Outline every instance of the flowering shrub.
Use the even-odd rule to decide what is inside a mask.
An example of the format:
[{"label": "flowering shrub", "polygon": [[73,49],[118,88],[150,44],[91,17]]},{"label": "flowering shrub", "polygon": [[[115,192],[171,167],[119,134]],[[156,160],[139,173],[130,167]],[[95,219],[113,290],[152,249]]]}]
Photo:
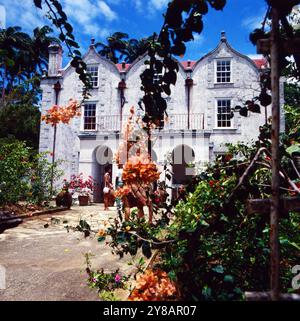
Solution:
[{"label": "flowering shrub", "polygon": [[27,145],[23,142],[15,141],[1,140],[0,145],[0,204],[14,203],[18,202],[21,198],[25,198],[26,195],[29,191],[28,187],[29,173],[31,166],[31,162],[30,158],[31,152],[30,148],[25,146]]},{"label": "flowering shrub", "polygon": [[33,204],[42,204],[43,201],[47,201],[51,199],[50,190],[50,185],[53,168],[54,181],[62,175],[62,172],[57,169],[59,161],[55,162],[53,165],[47,160],[46,153],[38,154],[33,153],[32,149],[26,146],[25,142],[6,140],[0,140],[0,205],[9,204],[14,204],[21,200]]},{"label": "flowering shrub", "polygon": [[[173,215],[169,221],[170,225],[166,225],[164,220],[151,226],[141,222],[130,221],[116,224],[108,229],[107,233],[111,238],[109,244],[120,257],[128,253],[135,256],[140,247],[144,256],[150,257],[153,249],[160,248],[160,261],[157,266],[168,273],[168,277],[175,282],[181,299],[188,300],[243,300],[245,291],[265,291],[269,290],[270,256],[270,219],[268,215],[248,214],[246,204],[248,200],[262,198],[269,199],[271,194],[270,147],[271,128],[267,125],[261,128],[259,140],[251,146],[240,144],[228,146],[228,154],[218,157],[214,164],[210,164],[206,171],[195,177],[191,183],[185,187],[185,194],[172,211]],[[280,219],[279,237],[281,253],[280,270],[280,280],[283,291],[291,291],[292,267],[298,264],[299,259],[300,239],[299,233],[300,219],[296,213],[290,213]],[[298,195],[299,179],[287,180],[281,179],[281,196]],[[292,174],[295,170],[291,166],[286,151],[287,143],[283,142],[281,151],[283,154],[281,166],[283,172]],[[141,288],[141,292],[134,292],[138,300],[145,300],[154,291],[147,291],[148,283],[144,279],[137,289]],[[154,201],[159,202],[159,195],[154,194]],[[253,158],[258,161],[253,163]]]},{"label": "flowering shrub", "polygon": [[42,121],[46,121],[46,124],[51,124],[53,127],[61,122],[65,124],[68,124],[72,118],[76,116],[80,116],[80,114],[81,114],[79,110],[80,106],[76,100],[70,99],[67,105],[68,106],[61,106],[55,105],[50,108],[45,115],[42,116]]},{"label": "flowering shrub", "polygon": [[95,187],[95,183],[96,183],[93,177],[89,176],[87,180],[84,180],[83,175],[83,173],[82,173],[78,175],[72,175],[71,178],[70,182],[68,182],[68,186],[71,192],[73,193],[77,193],[80,195],[85,196],[83,195],[89,196],[93,191]]},{"label": "flowering shrub", "polygon": [[[151,160],[148,154],[147,142],[148,138],[147,133],[142,129],[145,125],[139,117],[135,117],[134,107],[129,110],[131,114],[123,129],[123,141],[120,145],[115,157],[117,164],[122,164],[125,159],[125,163],[123,170],[122,179],[125,185],[116,191],[116,196],[119,198],[125,197],[131,193],[137,199],[141,199],[145,204],[147,201],[147,195],[146,191],[150,192],[151,184],[159,179],[160,175],[157,165]],[[134,192],[139,189],[139,196]]]},{"label": "flowering shrub", "polygon": [[[92,288],[97,290],[101,298],[104,298],[108,296],[108,294],[117,289],[126,289],[126,283],[130,277],[122,276],[118,269],[112,273],[108,273],[104,272],[104,269],[99,270],[95,271],[91,269],[91,254],[85,254],[86,262],[86,271],[88,275],[88,285]],[[111,295],[108,297],[112,297]]]},{"label": "flowering shrub", "polygon": [[150,184],[159,179],[160,175],[156,164],[149,159],[148,155],[142,155],[136,156],[131,157],[124,167],[123,172],[123,179],[126,183],[131,184],[131,183],[138,184]]},{"label": "flowering shrub", "polygon": [[163,271],[158,269],[159,270],[148,270],[143,274],[137,277],[137,284],[135,288],[132,292],[129,298],[129,301],[163,301],[174,300],[177,296],[177,290],[174,282],[171,281],[167,273]]},{"label": "flowering shrub", "polygon": [[119,187],[115,193],[115,196],[119,198],[121,198],[127,195],[131,192],[131,189],[127,186],[122,186],[124,187]]},{"label": "flowering shrub", "polygon": [[26,198],[27,201],[34,204],[42,204],[42,203],[50,200],[52,196],[58,192],[54,190],[50,196],[52,174],[53,172],[53,182],[57,181],[63,174],[63,171],[59,169],[59,165],[60,165],[62,161],[58,160],[53,163],[55,164],[50,163],[46,155],[52,153],[41,153],[34,156],[32,160],[32,164],[30,169],[29,186],[29,191]]}]

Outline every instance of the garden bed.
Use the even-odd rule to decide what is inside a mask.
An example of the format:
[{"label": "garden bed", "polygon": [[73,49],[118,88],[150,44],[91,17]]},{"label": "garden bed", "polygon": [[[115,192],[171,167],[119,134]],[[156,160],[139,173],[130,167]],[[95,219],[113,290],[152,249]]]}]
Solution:
[{"label": "garden bed", "polygon": [[56,207],[52,208],[50,207],[44,208],[46,207],[40,207],[36,206],[30,207],[23,205],[11,205],[4,208],[0,210],[0,233],[4,232],[7,229],[15,227],[22,223],[23,219],[32,218],[38,216],[44,215],[51,214],[68,210],[68,208],[62,207],[60,208]]}]

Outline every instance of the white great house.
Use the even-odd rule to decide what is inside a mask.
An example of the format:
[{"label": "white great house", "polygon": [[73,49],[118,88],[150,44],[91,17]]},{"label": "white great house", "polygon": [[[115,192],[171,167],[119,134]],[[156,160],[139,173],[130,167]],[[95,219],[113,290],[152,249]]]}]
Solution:
[{"label": "white great house", "polygon": [[[230,117],[230,108],[238,105],[258,95],[260,89],[259,78],[261,69],[267,67],[264,59],[253,60],[235,50],[229,44],[223,31],[220,40],[215,49],[197,61],[188,61],[179,63],[180,68],[176,85],[172,90],[172,96],[167,98],[169,120],[162,131],[154,133],[155,143],[153,147],[153,158],[161,165],[169,161],[174,173],[171,182],[174,186],[185,182],[186,176],[186,163],[194,162],[197,167],[203,167],[218,155],[226,151],[225,143],[234,143],[240,141],[249,142],[257,138],[259,127],[265,123],[264,108],[261,114],[251,113],[245,118],[235,112],[234,119]],[[92,77],[93,86],[90,99],[83,104],[81,117],[74,118],[69,125],[59,124],[57,128],[56,159],[63,160],[64,178],[69,179],[71,175],[82,173],[86,176],[90,175],[96,179],[98,188],[94,191],[94,202],[102,201],[103,177],[105,168],[109,165],[112,169],[113,183],[117,170],[117,165],[112,161],[121,139],[121,128],[130,113],[130,107],[135,106],[138,111],[138,102],[142,96],[140,75],[146,66],[144,62],[148,56],[142,56],[130,65],[124,63],[116,65],[99,55],[91,42],[88,52],[83,56]],[[43,96],[42,101],[42,113],[46,112],[57,100],[58,105],[66,105],[70,98],[82,100],[82,84],[71,64],[62,69],[62,49],[57,45],[50,45],[49,50],[49,64],[48,71],[42,81]],[[42,122],[41,126],[40,139],[40,152],[53,151],[53,127]],[[177,151],[180,155],[184,150],[184,159],[183,164],[172,165],[172,155]],[[57,96],[55,85],[58,81],[62,87]],[[281,105],[284,103],[282,81],[281,92]],[[282,114],[281,121],[284,129],[284,118]]]}]

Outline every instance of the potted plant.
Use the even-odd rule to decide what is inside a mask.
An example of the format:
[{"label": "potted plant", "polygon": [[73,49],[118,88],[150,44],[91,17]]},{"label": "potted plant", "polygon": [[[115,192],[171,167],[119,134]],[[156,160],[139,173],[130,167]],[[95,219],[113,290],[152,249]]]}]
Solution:
[{"label": "potted plant", "polygon": [[69,182],[70,189],[73,193],[74,194],[78,195],[78,199],[80,207],[81,206],[85,206],[89,205],[90,199],[95,186],[95,181],[90,175],[86,181],[83,177],[82,173],[78,175],[73,175],[72,174],[70,184]]},{"label": "potted plant", "polygon": [[65,207],[69,209],[71,208],[72,204],[72,196],[70,192],[69,191],[69,182],[68,184],[65,180],[64,182],[64,185],[62,190],[56,197],[56,206],[59,207]]},{"label": "potted plant", "polygon": [[89,196],[88,192],[82,191],[78,197],[80,207],[81,206],[85,206],[89,205],[90,198],[90,194]]}]

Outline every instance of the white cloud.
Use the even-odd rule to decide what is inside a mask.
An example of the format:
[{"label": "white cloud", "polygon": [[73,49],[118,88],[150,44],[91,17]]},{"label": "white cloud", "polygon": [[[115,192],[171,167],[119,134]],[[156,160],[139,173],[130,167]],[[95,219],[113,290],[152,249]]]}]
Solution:
[{"label": "white cloud", "polygon": [[116,19],[117,19],[118,16],[116,12],[111,9],[105,1],[98,1],[98,5],[100,9],[100,12],[107,20],[112,21]]},{"label": "white cloud", "polygon": [[258,59],[262,59],[265,57],[263,55],[257,54],[250,54],[246,55],[251,59],[254,60]]},{"label": "white cloud", "polygon": [[6,10],[4,6],[2,5],[0,5],[0,28],[6,28]]},{"label": "white cloud", "polygon": [[83,24],[88,23],[94,19],[97,15],[99,9],[89,0],[64,0],[63,7],[64,10],[69,18],[74,20],[74,22],[76,22],[83,25]]},{"label": "white cloud", "polygon": [[133,0],[133,3],[135,7],[139,12],[142,11],[143,7],[143,5],[142,0]]},{"label": "white cloud", "polygon": [[105,38],[109,36],[112,33],[110,29],[106,28],[103,28],[96,24],[85,24],[84,26],[83,33],[89,36],[91,37],[89,38],[96,38],[97,41],[100,38]]},{"label": "white cloud", "polygon": [[150,0],[150,4],[149,4],[152,8],[156,10],[160,10],[164,8],[170,1],[171,0]]},{"label": "white cloud", "polygon": [[242,26],[251,31],[257,28],[261,28],[262,27],[262,23],[264,19],[264,14],[261,14],[256,16],[252,16],[245,18],[242,22]]},{"label": "white cloud", "polygon": [[201,45],[204,41],[204,36],[200,34],[194,34],[194,39],[193,43],[199,45]]},{"label": "white cloud", "polygon": [[6,27],[11,26],[20,26],[23,30],[27,32],[31,32],[34,28],[38,26],[40,27],[44,25],[48,22],[43,16],[44,12],[40,10],[35,7],[32,0],[9,0],[11,1],[4,0],[0,0],[0,4],[6,14]]}]

